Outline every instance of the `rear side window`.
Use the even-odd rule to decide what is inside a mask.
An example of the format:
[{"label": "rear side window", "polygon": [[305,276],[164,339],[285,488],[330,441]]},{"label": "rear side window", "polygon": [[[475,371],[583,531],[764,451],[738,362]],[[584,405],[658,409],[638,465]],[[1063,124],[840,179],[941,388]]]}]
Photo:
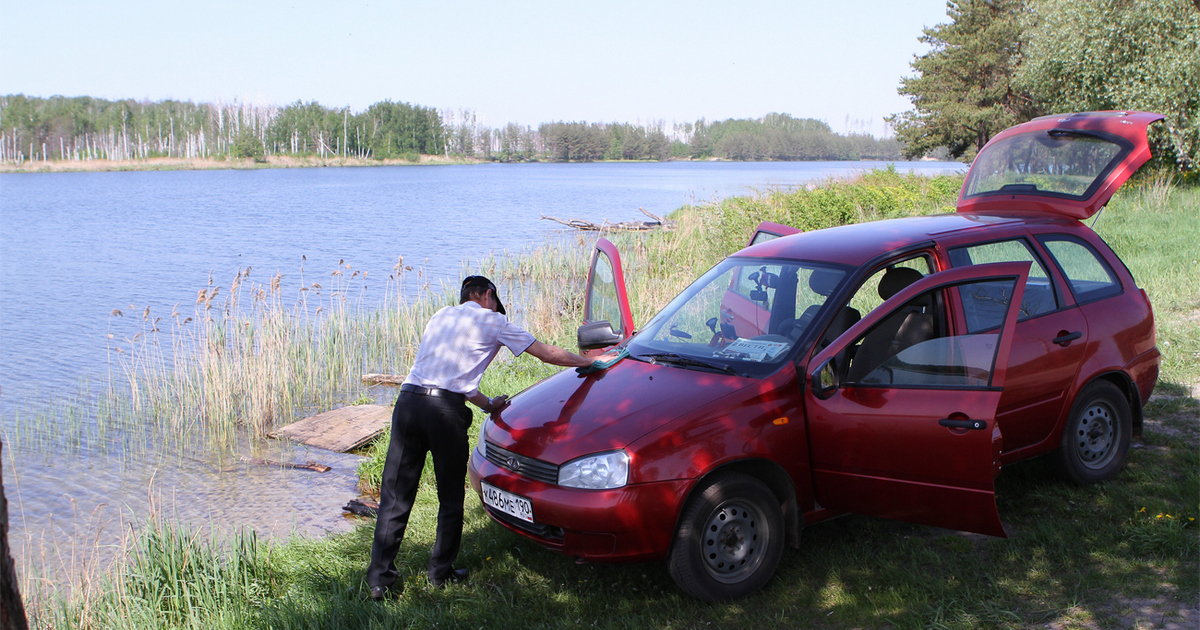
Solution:
[{"label": "rear side window", "polygon": [[1077,302],[1082,303],[1092,301],[1121,293],[1121,287],[1111,268],[1090,245],[1074,237],[1066,235],[1046,235],[1038,239],[1054,259],[1068,282]]},{"label": "rear side window", "polygon": [[[1028,243],[1021,238],[952,249],[949,253],[952,267],[958,267],[999,262],[1031,262],[1027,285],[1018,316],[1020,321],[1056,310],[1059,306],[1053,284],[1042,263],[1031,250]],[[969,331],[976,332],[1002,324],[1008,301],[1008,296],[999,294],[998,284],[978,283],[971,291],[960,291]]]}]

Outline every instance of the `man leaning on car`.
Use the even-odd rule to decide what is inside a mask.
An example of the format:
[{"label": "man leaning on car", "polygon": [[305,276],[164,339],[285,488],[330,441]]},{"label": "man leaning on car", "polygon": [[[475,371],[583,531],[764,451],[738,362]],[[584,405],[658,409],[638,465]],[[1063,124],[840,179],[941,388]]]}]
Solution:
[{"label": "man leaning on car", "polygon": [[589,367],[593,361],[553,345],[544,344],[509,320],[492,282],[483,276],[469,276],[462,281],[459,305],[445,307],[432,316],[424,330],[417,355],[401,389],[393,410],[392,429],[380,490],[380,503],[367,579],[372,599],[380,600],[393,589],[398,576],[394,561],[405,532],[427,453],[432,453],[439,503],[436,539],[427,571],[428,578],[435,587],[467,579],[469,570],[452,568],[462,539],[464,486],[468,457],[467,432],[473,417],[465,402],[470,402],[489,414],[503,407],[508,396],[487,397],[478,389],[482,376],[503,345],[515,356],[527,352],[545,363],[565,367]]}]

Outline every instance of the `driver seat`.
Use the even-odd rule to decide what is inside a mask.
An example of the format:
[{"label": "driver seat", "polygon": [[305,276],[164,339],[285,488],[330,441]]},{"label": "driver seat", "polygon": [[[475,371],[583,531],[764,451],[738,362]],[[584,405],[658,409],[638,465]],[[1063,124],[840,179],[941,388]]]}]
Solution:
[{"label": "driver seat", "polygon": [[[860,320],[861,316],[858,310],[847,305],[842,307],[834,317],[821,339],[817,349],[822,349]],[[823,269],[816,269],[810,276],[808,281],[810,289],[815,293],[828,298],[836,289],[843,276],[841,273]],[[781,332],[793,340],[797,340],[800,336],[810,325],[822,305],[808,306],[799,319],[787,321],[781,328]]]},{"label": "driver seat", "polygon": [[[905,349],[923,341],[933,338],[933,319],[931,298],[927,295],[917,299],[893,313],[868,332],[856,350],[847,375],[848,382],[858,382],[889,359]],[[904,267],[888,268],[881,280],[878,289],[879,296],[886,301],[910,285],[924,277],[918,270]]]}]

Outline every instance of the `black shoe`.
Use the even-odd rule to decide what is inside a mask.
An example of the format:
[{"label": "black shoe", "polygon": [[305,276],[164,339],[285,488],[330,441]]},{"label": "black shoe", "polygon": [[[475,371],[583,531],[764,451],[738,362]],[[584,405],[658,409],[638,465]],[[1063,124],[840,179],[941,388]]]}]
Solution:
[{"label": "black shoe", "polygon": [[431,584],[436,588],[441,588],[450,583],[461,583],[467,581],[470,573],[470,569],[452,569],[448,575],[442,578],[429,578]]},{"label": "black shoe", "polygon": [[380,601],[388,597],[398,596],[401,591],[392,587],[380,586],[370,586],[370,598],[375,601]]}]

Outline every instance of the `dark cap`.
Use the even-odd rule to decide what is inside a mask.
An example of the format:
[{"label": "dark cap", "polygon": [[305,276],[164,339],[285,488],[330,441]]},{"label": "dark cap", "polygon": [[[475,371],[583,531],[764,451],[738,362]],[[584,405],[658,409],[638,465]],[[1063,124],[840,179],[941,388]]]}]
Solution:
[{"label": "dark cap", "polygon": [[501,314],[506,315],[506,311],[499,297],[495,286],[487,277],[474,275],[466,277],[463,281],[460,293],[460,303],[466,302],[469,298],[472,289],[480,289],[491,290],[497,304],[497,311]]}]

